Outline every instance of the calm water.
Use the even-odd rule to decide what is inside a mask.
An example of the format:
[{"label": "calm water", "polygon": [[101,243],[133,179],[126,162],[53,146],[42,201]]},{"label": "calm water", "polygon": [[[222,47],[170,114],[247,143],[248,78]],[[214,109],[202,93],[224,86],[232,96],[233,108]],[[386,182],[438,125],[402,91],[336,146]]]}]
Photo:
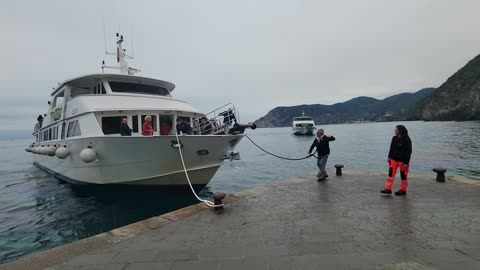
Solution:
[{"label": "calm water", "polygon": [[[13,140],[0,142],[0,263],[35,252],[77,240],[194,203],[193,197],[187,193],[183,194],[166,194],[158,192],[122,191],[118,190],[104,191],[77,188],[69,184],[59,181],[33,166],[30,154],[23,150],[30,141]],[[448,168],[448,173],[462,175],[480,179],[480,122],[403,122],[409,130],[414,149],[410,170],[414,173],[430,173],[432,167],[443,166]],[[260,151],[245,138],[236,149],[241,153],[242,160],[232,162],[226,161],[209,185],[202,193],[204,197],[214,191],[234,192],[288,177],[303,175],[315,170],[315,160],[287,161],[274,158]],[[329,168],[336,163],[344,163],[347,169],[378,171],[386,171],[386,157],[393,130],[398,123],[375,123],[369,124],[329,125],[323,127],[328,135],[333,135],[338,139],[331,144],[332,152],[328,164]],[[305,155],[314,137],[302,137],[291,135],[289,128],[273,128],[248,131],[249,136],[260,145],[277,154],[290,157],[300,157]]]}]

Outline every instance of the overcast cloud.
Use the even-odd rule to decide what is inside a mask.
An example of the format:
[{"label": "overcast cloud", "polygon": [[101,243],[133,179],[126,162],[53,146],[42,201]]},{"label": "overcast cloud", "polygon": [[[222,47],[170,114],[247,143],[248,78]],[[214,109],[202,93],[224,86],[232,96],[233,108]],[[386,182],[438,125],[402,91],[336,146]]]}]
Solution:
[{"label": "overcast cloud", "polygon": [[329,104],[344,101],[357,96],[369,96],[381,98],[400,92],[412,92],[425,87],[438,86],[468,61],[480,52],[480,24],[478,20],[479,1],[420,0],[402,1],[373,0],[329,1],[272,0],[212,1],[85,1],[1,1],[0,6],[0,129],[3,134],[30,134],[37,115],[46,112],[48,96],[54,86],[68,78],[88,73],[101,72],[100,66],[103,59],[110,63],[114,60],[105,56],[102,17],[106,24],[108,49],[114,50],[115,33],[119,31],[125,35],[127,52],[131,52],[131,31],[134,37],[134,60],[130,63],[143,71],[139,74],[170,81],[176,84],[174,96],[188,101],[204,112],[231,101],[236,104],[244,121],[253,121],[277,106],[320,103]]}]

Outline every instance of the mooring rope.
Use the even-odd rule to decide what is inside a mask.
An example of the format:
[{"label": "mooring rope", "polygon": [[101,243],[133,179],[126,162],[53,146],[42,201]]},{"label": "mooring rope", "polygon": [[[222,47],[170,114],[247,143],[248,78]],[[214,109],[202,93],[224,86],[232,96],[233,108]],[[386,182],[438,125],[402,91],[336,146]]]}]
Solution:
[{"label": "mooring rope", "polygon": [[205,203],[208,206],[214,208],[218,207],[222,207],[224,206],[223,203],[218,205],[216,205],[212,202],[211,201],[200,198],[195,191],[190,180],[183,156],[181,148],[181,145],[178,137],[178,133],[176,132],[175,132],[177,143],[177,147],[179,150],[179,152],[182,164],[187,180],[192,192],[198,201]]},{"label": "mooring rope", "polygon": [[309,158],[313,156],[318,157],[314,154],[318,151],[315,151],[312,155],[300,158],[293,158],[283,157],[272,153],[268,151],[261,147],[257,144],[246,134],[244,134],[247,138],[253,144],[258,148],[264,152],[275,157],[286,160],[295,161],[303,160]]}]

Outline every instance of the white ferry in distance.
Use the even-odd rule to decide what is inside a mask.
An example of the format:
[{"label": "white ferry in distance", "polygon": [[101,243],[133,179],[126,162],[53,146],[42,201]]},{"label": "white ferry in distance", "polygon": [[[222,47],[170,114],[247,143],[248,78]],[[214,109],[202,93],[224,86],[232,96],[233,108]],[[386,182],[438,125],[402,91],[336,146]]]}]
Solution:
[{"label": "white ferry in distance", "polygon": [[[35,125],[33,135],[36,141],[25,149],[33,154],[34,164],[61,179],[72,183],[106,185],[158,185],[164,187],[183,186],[188,184],[181,161],[178,146],[182,151],[184,160],[193,186],[198,190],[207,185],[221,164],[226,159],[243,137],[245,128],[255,128],[254,124],[244,125],[239,124],[239,114],[233,104],[228,104],[209,113],[202,113],[186,102],[172,97],[175,84],[166,81],[133,75],[140,71],[129,66],[125,59],[132,59],[122,47],[123,37],[117,33],[117,52],[106,54],[116,56],[118,66],[113,67],[102,64],[102,72],[106,68],[118,69],[120,74],[101,73],[82,76],[66,80],[53,90],[49,103],[49,110]],[[130,129],[130,136],[121,136],[121,122],[125,120]],[[147,125],[147,130],[142,132],[147,115],[151,120],[151,126]],[[177,144],[176,135],[177,129],[179,136],[180,144]]]},{"label": "white ferry in distance", "polygon": [[294,117],[293,119],[292,126],[292,130],[295,135],[311,135],[315,133],[316,127],[312,117],[306,116],[303,112],[301,117]]}]

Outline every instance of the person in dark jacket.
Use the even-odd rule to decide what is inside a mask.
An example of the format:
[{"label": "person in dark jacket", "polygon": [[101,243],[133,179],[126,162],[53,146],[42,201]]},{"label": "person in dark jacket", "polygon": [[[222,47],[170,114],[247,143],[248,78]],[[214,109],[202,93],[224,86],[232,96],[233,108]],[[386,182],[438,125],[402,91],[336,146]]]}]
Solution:
[{"label": "person in dark jacket", "polygon": [[189,124],[189,123],[184,120],[180,119],[182,118],[177,118],[177,122],[176,126],[177,134],[183,134],[192,135],[193,133],[192,127]]},{"label": "person in dark jacket", "polygon": [[43,127],[42,126],[43,120],[43,116],[40,114],[37,118],[37,120],[39,124],[39,128]]},{"label": "person in dark jacket", "polygon": [[317,165],[319,168],[319,172],[317,175],[317,181],[321,181],[327,178],[328,176],[325,169],[328,157],[330,153],[330,149],[329,144],[330,141],[334,141],[336,139],[332,136],[328,136],[324,135],[324,130],[320,128],[317,132],[317,136],[311,146],[308,152],[308,156],[312,156],[312,150],[313,150],[315,146],[317,149],[317,153],[318,157],[317,161]]},{"label": "person in dark jacket", "polygon": [[400,170],[401,182],[400,186],[400,190],[396,191],[394,195],[401,196],[406,195],[406,191],[408,184],[408,180],[409,164],[412,152],[412,143],[407,130],[405,126],[401,125],[397,125],[395,131],[395,135],[392,139],[390,148],[388,156],[389,172],[389,177],[388,177],[385,185],[385,189],[380,191],[381,193],[386,194],[391,194],[395,176],[398,168]]},{"label": "person in dark jacket", "polygon": [[131,136],[132,134],[132,129],[129,128],[128,124],[128,120],[125,116],[125,118],[122,118],[122,121],[120,127],[120,132],[121,136]]}]

